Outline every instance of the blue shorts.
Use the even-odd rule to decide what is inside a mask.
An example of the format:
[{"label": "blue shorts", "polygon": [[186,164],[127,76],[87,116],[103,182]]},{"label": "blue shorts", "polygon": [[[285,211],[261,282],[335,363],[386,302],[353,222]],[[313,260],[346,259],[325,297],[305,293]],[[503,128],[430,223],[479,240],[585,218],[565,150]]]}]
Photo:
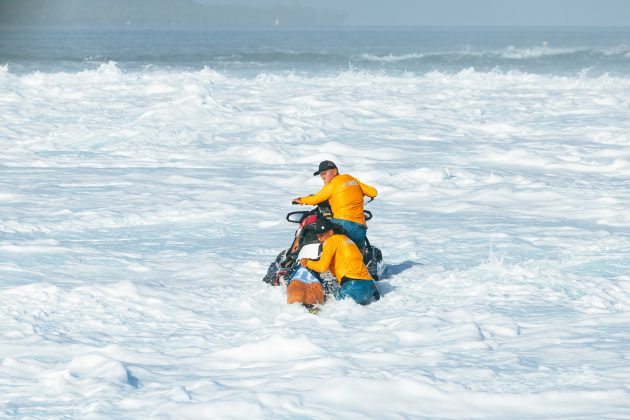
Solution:
[{"label": "blue shorts", "polygon": [[335,291],[334,295],[336,300],[341,300],[350,297],[357,303],[362,305],[366,305],[372,302],[373,299],[377,293],[375,284],[373,280],[349,280],[342,283],[340,288]]},{"label": "blue shorts", "polygon": [[348,237],[357,245],[362,252],[365,248],[365,243],[367,227],[365,225],[354,222],[348,220],[335,218],[332,218],[329,220],[340,225],[344,228],[346,232]]}]

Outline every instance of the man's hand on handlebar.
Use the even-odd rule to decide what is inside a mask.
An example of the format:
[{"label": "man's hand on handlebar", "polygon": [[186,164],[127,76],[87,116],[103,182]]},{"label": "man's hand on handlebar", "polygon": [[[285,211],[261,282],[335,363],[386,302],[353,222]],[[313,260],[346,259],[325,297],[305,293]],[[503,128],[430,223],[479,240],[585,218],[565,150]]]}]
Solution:
[{"label": "man's hand on handlebar", "polygon": [[293,198],[292,203],[294,205],[302,205],[303,203],[301,202],[299,197],[294,199]]}]

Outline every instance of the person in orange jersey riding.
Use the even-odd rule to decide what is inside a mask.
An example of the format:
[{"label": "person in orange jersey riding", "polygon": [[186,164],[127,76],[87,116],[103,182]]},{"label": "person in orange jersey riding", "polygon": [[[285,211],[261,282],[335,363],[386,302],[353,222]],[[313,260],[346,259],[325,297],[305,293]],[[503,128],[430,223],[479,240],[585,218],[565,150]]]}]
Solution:
[{"label": "person in orange jersey riding", "polygon": [[334,294],[335,298],[339,300],[348,297],[352,298],[356,303],[367,305],[380,296],[375,284],[364,263],[362,253],[353,241],[343,234],[335,233],[333,223],[325,218],[321,218],[315,224],[314,228],[319,242],[323,244],[322,252],[318,260],[306,258],[300,258],[300,267],[310,269],[321,273],[329,269],[341,286]]},{"label": "person in orange jersey riding", "polygon": [[331,221],[340,225],[344,228],[349,238],[363,251],[365,244],[366,232],[367,228],[364,213],[364,196],[375,198],[378,193],[376,189],[347,174],[339,174],[338,169],[334,162],[326,160],[321,162],[314,176],[320,175],[324,183],[322,189],[313,195],[292,199],[293,204],[315,205],[328,200],[333,216]]}]

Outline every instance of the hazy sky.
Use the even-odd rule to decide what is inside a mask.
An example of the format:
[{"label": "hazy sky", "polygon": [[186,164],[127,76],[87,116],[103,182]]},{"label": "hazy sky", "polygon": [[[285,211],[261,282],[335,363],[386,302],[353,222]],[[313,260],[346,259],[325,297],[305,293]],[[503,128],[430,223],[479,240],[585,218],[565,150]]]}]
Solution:
[{"label": "hazy sky", "polygon": [[441,25],[525,25],[626,26],[630,26],[630,0],[302,0],[297,2],[315,8],[330,8],[341,9],[347,12],[346,24]]},{"label": "hazy sky", "polygon": [[[82,24],[124,24],[128,22],[135,24],[199,24],[270,25],[277,20],[282,24],[299,26],[337,24],[354,25],[513,26],[613,26],[630,27],[630,0],[0,0],[0,24]],[[209,7],[204,7],[196,3],[207,3]]]},{"label": "hazy sky", "polygon": [[392,24],[484,25],[603,25],[630,26],[630,0],[414,0],[343,0],[337,1],[321,0],[317,2],[342,5],[349,8],[348,23],[376,23],[385,20]]},{"label": "hazy sky", "polygon": [[315,9],[328,9],[343,10],[347,17],[344,23],[351,25],[446,25],[543,26],[547,25],[578,26],[621,26],[630,27],[630,0],[196,0],[201,2],[216,3],[236,2],[247,4],[297,4]]}]

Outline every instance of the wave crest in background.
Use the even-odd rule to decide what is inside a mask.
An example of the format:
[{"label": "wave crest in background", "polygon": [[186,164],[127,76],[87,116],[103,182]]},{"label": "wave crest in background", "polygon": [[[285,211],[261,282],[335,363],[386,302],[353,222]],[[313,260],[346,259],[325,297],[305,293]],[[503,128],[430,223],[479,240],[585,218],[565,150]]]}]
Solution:
[{"label": "wave crest in background", "polygon": [[0,46],[0,64],[8,63],[15,73],[74,71],[93,68],[109,61],[118,62],[121,69],[135,71],[146,68],[157,68],[169,70],[197,70],[208,67],[240,77],[254,77],[261,72],[280,73],[291,71],[312,75],[333,74],[350,68],[369,71],[382,71],[394,75],[406,72],[420,74],[432,71],[456,72],[472,66],[482,72],[498,68],[504,71],[517,70],[528,73],[566,75],[576,74],[587,67],[594,74],[628,75],[630,71],[630,31],[535,30],[431,29],[414,28],[402,29],[383,28],[350,30],[336,29],[325,31],[293,30],[100,30],[42,30],[37,31],[0,29],[0,34],[7,41]]}]

